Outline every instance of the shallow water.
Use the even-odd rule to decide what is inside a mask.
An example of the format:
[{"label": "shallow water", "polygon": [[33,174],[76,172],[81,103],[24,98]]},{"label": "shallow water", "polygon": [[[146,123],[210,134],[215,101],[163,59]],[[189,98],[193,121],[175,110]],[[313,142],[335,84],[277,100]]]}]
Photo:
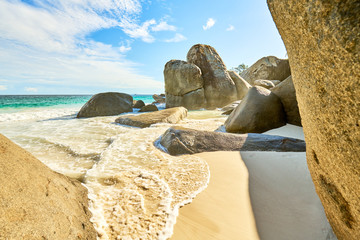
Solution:
[{"label": "shallow water", "polygon": [[[97,231],[100,239],[166,239],[171,235],[179,207],[191,201],[193,197],[207,186],[210,174],[207,164],[197,157],[186,155],[178,157],[173,157],[161,151],[154,146],[153,142],[171,126],[171,124],[159,124],[143,129],[122,126],[114,123],[116,117],[100,117],[84,119],[75,119],[78,107],[66,108],[41,108],[0,114],[0,132],[30,152],[52,169],[70,177],[80,179],[89,190],[90,208],[93,214],[92,220]],[[203,130],[216,130],[226,119],[217,111],[194,111],[189,113],[189,117],[176,125]]]}]

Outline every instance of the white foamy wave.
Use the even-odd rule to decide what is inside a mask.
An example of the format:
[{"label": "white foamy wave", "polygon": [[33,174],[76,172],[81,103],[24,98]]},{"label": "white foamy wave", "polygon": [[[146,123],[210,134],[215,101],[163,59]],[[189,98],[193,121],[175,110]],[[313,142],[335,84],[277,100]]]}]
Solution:
[{"label": "white foamy wave", "polygon": [[48,119],[65,118],[63,119],[70,118],[74,118],[79,110],[78,108],[30,108],[32,109],[28,109],[13,113],[0,113],[0,122],[7,122],[30,120],[43,120]]},{"label": "white foamy wave", "polygon": [[[191,201],[201,191],[207,186],[210,176],[209,169],[205,161],[194,156],[187,155],[175,157],[161,151],[154,146],[154,141],[160,137],[171,125],[166,123],[156,124],[151,127],[143,129],[122,126],[114,123],[117,116],[80,119],[75,119],[76,109],[51,109],[33,112],[19,112],[7,117],[0,116],[0,132],[8,137],[26,149],[54,170],[82,181],[89,190],[90,205],[93,216],[92,220],[101,239],[166,239],[171,236],[178,212],[179,207]],[[221,125],[225,119],[216,112],[206,111],[189,112],[189,118],[175,125],[197,129],[213,131]]]}]

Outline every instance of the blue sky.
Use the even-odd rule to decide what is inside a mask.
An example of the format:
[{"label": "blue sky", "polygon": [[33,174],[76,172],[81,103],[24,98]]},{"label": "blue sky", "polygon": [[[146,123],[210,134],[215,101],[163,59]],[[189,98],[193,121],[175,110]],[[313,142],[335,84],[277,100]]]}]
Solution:
[{"label": "blue sky", "polygon": [[91,94],[108,91],[116,91],[130,93],[160,93],[164,91],[163,69],[166,62],[172,59],[186,60],[186,55],[191,46],[198,43],[209,44],[216,49],[229,69],[243,63],[250,65],[263,56],[274,55],[281,58],[285,58],[286,51],[264,0],[190,0],[44,0],[0,0],[0,94]]}]

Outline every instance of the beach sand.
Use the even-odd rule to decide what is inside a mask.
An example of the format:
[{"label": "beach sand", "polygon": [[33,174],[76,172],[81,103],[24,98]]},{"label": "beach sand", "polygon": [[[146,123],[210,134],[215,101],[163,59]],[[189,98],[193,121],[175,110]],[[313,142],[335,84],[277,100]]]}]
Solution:
[{"label": "beach sand", "polygon": [[[185,206],[180,209],[172,240],[201,239],[233,239],[298,240],[323,240],[329,240],[336,239],[327,220],[321,203],[315,191],[307,166],[305,153],[255,152],[214,152],[196,154],[206,160],[210,167],[211,176],[209,186],[195,198],[191,204]],[[281,128],[269,131],[268,134],[303,138],[302,129],[291,124]]]},{"label": "beach sand", "polygon": [[257,235],[255,221],[251,206],[249,191],[249,177],[247,169],[238,152],[215,152],[211,153],[201,153],[196,155],[206,160],[210,168],[210,185],[194,199],[192,203],[185,206],[180,209],[172,240],[199,239],[259,239]]}]

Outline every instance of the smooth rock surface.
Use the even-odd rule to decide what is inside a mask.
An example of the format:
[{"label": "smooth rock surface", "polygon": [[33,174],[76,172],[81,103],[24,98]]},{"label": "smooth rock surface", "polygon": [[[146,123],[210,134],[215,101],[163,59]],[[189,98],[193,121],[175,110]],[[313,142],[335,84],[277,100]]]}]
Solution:
[{"label": "smooth rock surface", "polygon": [[194,64],[188,63],[184,61],[180,60],[171,60],[166,63],[164,70],[165,92],[172,95],[178,96],[182,96],[190,92],[194,91],[198,89],[203,88],[204,83],[201,72],[200,68]]},{"label": "smooth rock surface", "polygon": [[228,71],[229,74],[234,83],[235,83],[237,92],[237,99],[243,99],[247,93],[248,91],[252,86],[238,74],[234,71]]},{"label": "smooth rock surface", "polygon": [[207,108],[211,109],[218,107],[222,107],[231,102],[237,100],[237,92],[235,84],[227,72],[226,67],[221,58],[217,52],[214,48],[208,45],[201,44],[197,44],[192,46],[187,55],[187,62],[197,65],[201,70],[204,83],[205,96],[207,103]]},{"label": "smooth rock surface", "polygon": [[294,125],[301,126],[301,119],[299,111],[298,104],[296,97],[296,93],[294,85],[292,80],[292,76],[289,76],[289,77],[273,88],[270,90],[274,93],[280,98],[285,110],[287,122]]},{"label": "smooth rock surface", "polygon": [[182,106],[190,110],[194,110],[206,107],[206,101],[203,88],[204,84],[200,68],[194,64],[188,63],[184,61],[178,60],[172,60],[167,62],[164,69],[164,75],[166,96],[166,107],[168,108]]},{"label": "smooth rock surface", "polygon": [[157,106],[152,104],[149,104],[144,106],[138,111],[141,112],[149,112],[158,111],[158,110]]},{"label": "smooth rock surface", "polygon": [[334,1],[276,0],[268,0],[268,6],[286,47],[289,59],[307,145],[307,162],[318,194],[324,206],[327,217],[338,239],[360,240],[360,118],[360,26],[359,22],[360,4],[357,0]]},{"label": "smooth rock surface", "polygon": [[203,152],[222,151],[266,151],[289,152],[303,152],[307,149],[303,140],[278,136],[261,134],[237,134],[203,131],[179,127],[170,127],[161,137],[160,144],[172,155],[191,154]]},{"label": "smooth rock surface", "polygon": [[132,112],[133,99],[132,96],[124,93],[110,92],[104,93],[99,93],[91,97],[91,99],[82,107],[77,115],[77,118],[81,118],[101,116],[109,116],[118,115],[125,112]]},{"label": "smooth rock surface", "polygon": [[141,108],[146,105],[145,104],[142,100],[136,100],[138,101],[134,100],[133,108]]},{"label": "smooth rock surface", "polygon": [[173,107],[175,108],[171,108],[154,112],[145,113],[136,115],[128,116],[122,116],[116,119],[115,122],[120,124],[125,125],[143,128],[151,126],[152,124],[161,123],[176,123],[183,119],[187,116],[187,109],[183,107]]},{"label": "smooth rock surface", "polygon": [[227,132],[238,133],[261,133],[271,129],[280,127],[286,124],[285,113],[280,99],[273,93],[269,90],[259,86],[255,86],[249,90],[246,96],[230,115],[224,124]]},{"label": "smooth rock surface", "polygon": [[247,69],[243,71],[240,75],[242,77],[252,85],[254,85],[254,81],[259,79],[274,80],[279,80],[281,81],[287,78],[291,74],[290,70],[289,61],[286,59],[280,59],[274,56],[268,56],[260,59],[255,63]]},{"label": "smooth rock surface", "polygon": [[57,240],[70,239],[97,239],[97,234],[90,220],[91,214],[88,208],[88,204],[87,189],[80,184],[77,180],[73,180],[53,171],[38,160],[29,153],[0,134],[0,180],[1,184],[0,191],[0,239],[53,239]]}]

